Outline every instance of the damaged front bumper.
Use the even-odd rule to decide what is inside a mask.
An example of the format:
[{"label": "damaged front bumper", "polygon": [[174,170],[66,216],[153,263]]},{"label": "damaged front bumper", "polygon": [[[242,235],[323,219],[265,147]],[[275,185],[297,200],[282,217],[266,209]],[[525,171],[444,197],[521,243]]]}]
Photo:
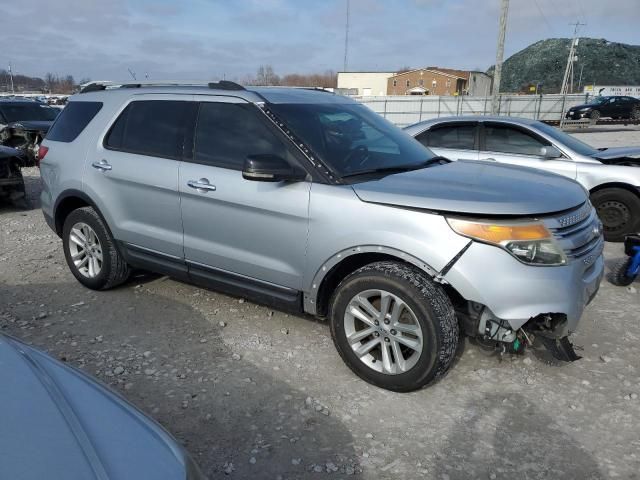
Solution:
[{"label": "damaged front bumper", "polygon": [[[562,338],[575,331],[586,306],[595,297],[604,274],[603,240],[588,257],[570,260],[566,265],[553,267],[531,266],[520,263],[505,251],[486,244],[474,242],[442,279],[448,283],[467,301],[487,308],[491,318],[511,331],[516,332],[525,326],[538,328],[551,338]],[[484,333],[478,316],[478,333]],[[547,321],[547,328],[542,328]]]}]

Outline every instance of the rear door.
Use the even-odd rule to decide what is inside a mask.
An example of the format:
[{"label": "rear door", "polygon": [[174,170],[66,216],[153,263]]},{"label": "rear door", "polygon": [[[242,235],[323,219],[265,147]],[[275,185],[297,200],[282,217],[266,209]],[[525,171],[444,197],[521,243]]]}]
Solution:
[{"label": "rear door", "polygon": [[85,169],[85,191],[94,199],[105,216],[116,239],[129,245],[179,259],[183,259],[183,238],[178,181],[178,165],[183,153],[187,131],[193,127],[197,104],[189,100],[192,96],[166,95],[140,95],[130,101],[120,109],[113,124],[95,150],[89,153]]},{"label": "rear door", "polygon": [[289,141],[284,138],[256,106],[236,97],[218,97],[211,101],[203,101],[200,106],[195,135],[193,158],[181,164],[179,177],[184,235],[184,250],[191,274],[197,277],[216,280],[222,277],[228,282],[237,281],[245,285],[252,280],[277,286],[301,291],[307,241],[310,181],[292,182],[266,182],[245,180],[242,175],[244,161],[248,155],[270,154],[282,157],[294,165],[298,159]]},{"label": "rear door", "polygon": [[548,159],[541,154],[541,148],[552,145],[549,141],[525,128],[517,125],[499,122],[483,122],[480,134],[481,149],[479,159],[486,161],[493,161],[525,167],[535,168],[548,171],[575,179],[577,174],[576,163],[564,155],[555,159]]},{"label": "rear door", "polygon": [[433,126],[428,130],[416,136],[416,139],[435,153],[451,160],[478,160],[478,149],[477,122],[463,122],[450,122],[438,124]]}]

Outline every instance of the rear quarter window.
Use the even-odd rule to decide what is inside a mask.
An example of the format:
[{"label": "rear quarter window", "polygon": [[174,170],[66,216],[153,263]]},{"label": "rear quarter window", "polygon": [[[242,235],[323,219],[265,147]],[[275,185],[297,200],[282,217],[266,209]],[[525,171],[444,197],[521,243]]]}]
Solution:
[{"label": "rear quarter window", "polygon": [[100,110],[103,105],[101,102],[89,102],[75,101],[68,104],[59,115],[46,136],[47,140],[69,143],[76,139]]}]

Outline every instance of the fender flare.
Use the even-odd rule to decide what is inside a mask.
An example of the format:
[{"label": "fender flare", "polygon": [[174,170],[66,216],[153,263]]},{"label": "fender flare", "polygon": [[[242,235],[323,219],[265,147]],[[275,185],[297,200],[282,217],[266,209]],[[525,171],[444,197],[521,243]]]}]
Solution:
[{"label": "fender flare", "polygon": [[55,228],[58,235],[62,235],[62,225],[59,225],[58,214],[58,210],[61,204],[68,198],[79,198],[93,208],[101,218],[111,233],[109,225],[95,202],[83,191],[75,189],[68,189],[59,194],[54,204],[52,211]]},{"label": "fender flare", "polygon": [[317,301],[321,286],[325,278],[335,267],[346,259],[355,255],[370,253],[375,253],[393,256],[408,263],[412,264],[433,278],[437,276],[438,272],[427,263],[420,259],[403,251],[390,247],[379,245],[359,245],[342,250],[327,259],[317,271],[314,276],[310,286],[304,291],[303,300],[303,305],[304,311],[312,315],[317,315]]}]

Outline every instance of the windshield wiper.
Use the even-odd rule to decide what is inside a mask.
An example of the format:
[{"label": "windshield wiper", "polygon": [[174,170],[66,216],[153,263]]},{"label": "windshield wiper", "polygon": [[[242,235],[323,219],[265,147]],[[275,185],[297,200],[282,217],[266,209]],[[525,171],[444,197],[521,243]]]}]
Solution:
[{"label": "windshield wiper", "polygon": [[363,170],[342,175],[342,178],[345,178],[363,175],[381,173],[400,173],[408,171],[418,170],[424,168],[437,164],[440,165],[448,163],[451,161],[441,156],[436,156],[418,164],[394,166],[381,167],[373,169]]}]

